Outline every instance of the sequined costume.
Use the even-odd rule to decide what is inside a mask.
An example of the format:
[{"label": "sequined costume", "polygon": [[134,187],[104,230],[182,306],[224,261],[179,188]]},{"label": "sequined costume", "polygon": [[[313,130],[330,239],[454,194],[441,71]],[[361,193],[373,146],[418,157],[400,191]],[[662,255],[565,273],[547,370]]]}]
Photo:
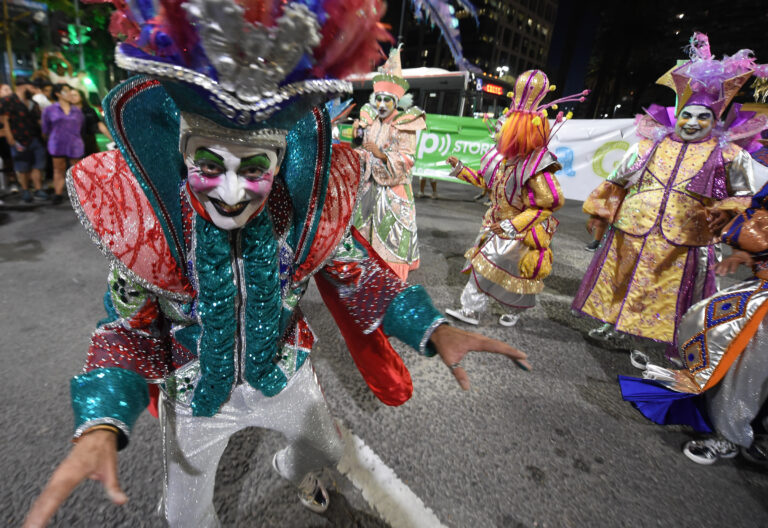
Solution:
[{"label": "sequined costume", "polygon": [[751,159],[748,153],[733,143],[720,147],[718,139],[711,137],[697,143],[685,142],[672,133],[659,140],[645,139],[631,148],[609,178],[590,194],[583,207],[586,213],[606,220],[612,225],[590,265],[573,304],[574,309],[614,326],[621,332],[668,343],[674,343],[676,325],[682,315],[691,305],[713,294],[717,290],[714,272],[716,238],[707,225],[707,209],[742,210],[748,205],[748,197],[754,192]]},{"label": "sequined costume", "polygon": [[[363,131],[363,142],[373,142],[383,153],[387,160],[381,160],[363,147],[356,150],[365,158],[366,172],[364,180],[365,186],[353,223],[402,280],[406,280],[409,271],[419,267],[419,256],[415,206],[411,180],[411,170],[414,164],[417,131],[427,128],[423,111],[414,107],[402,112],[395,110],[383,120],[370,103],[361,108],[359,121],[360,127]],[[402,98],[408,84],[400,77],[396,78],[406,85],[405,89],[391,81],[374,79],[374,94],[387,90],[387,94],[394,92],[398,99]],[[388,79],[401,74],[399,63],[399,50],[395,49],[396,59],[391,57],[384,69],[398,71],[381,76]]]},{"label": "sequined costume", "polygon": [[[551,273],[553,256],[550,244],[558,224],[552,213],[564,205],[564,197],[555,173],[561,167],[546,146],[552,133],[546,111],[561,101],[582,100],[586,92],[546,104],[539,104],[553,88],[545,74],[538,69],[520,73],[515,84],[512,105],[496,125],[496,145],[483,156],[479,170],[473,170],[454,158],[447,159],[454,165],[451,175],[463,181],[488,190],[491,204],[484,217],[481,230],[473,246],[465,254],[467,262],[464,272],[471,275],[460,297],[461,309],[448,309],[447,314],[471,324],[478,324],[480,314],[487,310],[489,298],[497,301],[508,313],[532,307],[543,288],[543,279]],[[516,323],[517,314],[504,314],[499,322],[507,327]],[[555,120],[556,127],[566,119],[560,112]]]},{"label": "sequined costume", "polygon": [[678,96],[678,106],[670,109],[652,105],[645,116],[639,118],[637,132],[643,139],[629,150],[609,178],[592,192],[584,204],[584,212],[605,222],[610,226],[586,273],[572,305],[573,309],[611,325],[620,332],[667,343],[670,357],[676,355],[676,332],[681,316],[695,303],[714,294],[717,288],[713,266],[716,261],[715,246],[717,238],[708,225],[708,217],[719,211],[734,214],[745,209],[754,190],[752,159],[738,143],[749,139],[766,126],[765,117],[741,111],[736,104],[720,123],[689,138],[682,126],[689,115],[687,109],[702,109],[710,115],[709,122],[722,117],[730,101],[756,69],[747,49],[719,62],[710,55],[707,37],[697,33],[691,44],[691,60],[667,72],[658,82],[675,90]]},{"label": "sequined costume", "polygon": [[[451,174],[461,180],[479,187],[489,188],[491,204],[483,219],[482,230],[474,246],[466,252],[467,265],[464,271],[470,273],[469,286],[474,291],[462,293],[462,306],[475,311],[484,311],[484,296],[489,296],[507,307],[526,308],[535,305],[536,294],[543,290],[543,279],[551,272],[552,253],[549,247],[558,222],[551,214],[564,204],[562,191],[554,174],[560,167],[553,155],[545,149],[538,149],[524,157],[500,162],[497,166],[493,163],[495,156],[477,172],[461,164],[457,165]],[[494,233],[490,227],[499,223],[506,232],[501,235]],[[481,295],[472,294],[478,290]]]},{"label": "sequined costume", "polygon": [[[114,426],[120,449],[127,445],[133,424],[145,407],[159,408],[163,432],[165,468],[163,513],[171,526],[217,526],[212,498],[217,464],[230,436],[245,426],[268,427],[283,433],[289,444],[272,461],[277,472],[297,486],[308,474],[337,461],[343,449],[308,357],[316,338],[298,304],[313,277],[369,387],[385,404],[400,405],[412,395],[411,376],[387,339],[392,335],[427,355],[435,354],[427,340],[443,320],[422,287],[403,284],[350,223],[366,165],[359,155],[345,145],[331,145],[331,122],[324,100],[352,91],[350,85],[331,76],[354,70],[356,57],[366,64],[386,35],[378,20],[383,11],[377,2],[366,2],[365,23],[339,27],[344,6],[331,0],[308,7],[303,2],[283,2],[266,11],[249,13],[232,1],[189,0],[175,13],[169,3],[157,17],[145,11],[153,6],[117,4],[123,42],[115,52],[119,66],[144,74],[120,83],[105,99],[105,120],[119,149],[87,157],[68,172],[68,191],[80,219],[111,264],[104,304],[107,314],[94,332],[83,372],[71,380],[76,439],[95,426]],[[229,153],[222,145],[259,151],[277,166],[268,195],[258,210],[231,229],[218,224],[191,181],[206,176],[185,157],[191,138]],[[324,55],[317,46],[329,34],[341,40],[360,36],[362,48]],[[220,210],[234,219],[250,200]],[[235,181],[249,178],[238,172]]]},{"label": "sequined costume", "polygon": [[[690,307],[681,320],[678,332],[683,369],[671,370],[649,364],[642,379],[619,377],[624,399],[631,402],[648,418],[659,424],[687,424],[702,432],[716,431],[720,436],[737,445],[748,447],[753,443],[754,433],[751,424],[768,397],[768,325],[765,318],[768,313],[768,282],[765,278],[768,267],[768,257],[764,252],[755,256],[754,272],[759,276],[728,288]],[[750,209],[732,225],[724,238],[738,247],[740,229],[759,210],[764,210],[768,202],[768,187],[764,187],[754,198]]]}]

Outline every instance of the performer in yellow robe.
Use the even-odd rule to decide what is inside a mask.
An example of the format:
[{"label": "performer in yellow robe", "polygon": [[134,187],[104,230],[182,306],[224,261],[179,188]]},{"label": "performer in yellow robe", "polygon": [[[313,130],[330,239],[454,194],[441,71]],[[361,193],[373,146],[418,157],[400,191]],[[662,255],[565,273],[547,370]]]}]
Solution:
[{"label": "performer in yellow robe", "polygon": [[[599,232],[610,226],[583,280],[573,304],[573,309],[607,323],[590,335],[603,339],[619,332],[675,345],[679,319],[691,305],[715,293],[717,286],[714,272],[716,233],[732,215],[745,210],[754,191],[752,160],[746,151],[727,139],[739,139],[739,128],[728,130],[713,126],[733,97],[752,74],[752,68],[736,65],[740,73],[728,78],[708,78],[704,73],[716,62],[708,53],[708,43],[704,54],[695,46],[692,60],[669,72],[658,81],[673,88],[678,95],[677,113],[653,104],[639,124],[638,133],[646,137],[628,151],[621,163],[608,179],[590,194],[582,209],[591,216],[587,230]],[[750,120],[735,108],[725,121],[732,124],[738,120],[754,134],[756,127],[744,125]],[[676,347],[669,346],[669,358],[677,357]],[[696,34],[703,43],[707,37]]]}]

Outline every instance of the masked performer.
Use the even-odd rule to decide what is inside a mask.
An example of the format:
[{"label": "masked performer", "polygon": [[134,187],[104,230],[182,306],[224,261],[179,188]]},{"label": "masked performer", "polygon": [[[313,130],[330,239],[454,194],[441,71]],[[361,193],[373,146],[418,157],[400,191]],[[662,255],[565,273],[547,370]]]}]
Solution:
[{"label": "masked performer", "polygon": [[716,292],[715,263],[715,234],[729,220],[729,215],[745,210],[754,191],[752,161],[748,153],[734,142],[752,136],[765,125],[762,118],[733,110],[721,125],[715,126],[733,97],[753,73],[755,63],[746,49],[719,62],[711,57],[706,36],[697,33],[691,41],[691,60],[669,71],[658,82],[675,90],[678,100],[676,111],[653,105],[638,124],[638,132],[644,139],[630,149],[612,175],[590,194],[582,209],[591,216],[587,230],[599,233],[610,227],[582,282],[573,304],[573,309],[607,323],[589,334],[600,339],[617,339],[626,345],[629,334],[669,344],[666,355],[676,357],[676,330],[679,319],[691,305]]},{"label": "masked performer", "polygon": [[[409,271],[419,268],[419,256],[414,198],[411,183],[411,170],[413,166],[417,131],[426,128],[424,113],[416,107],[410,106],[410,95],[406,95],[409,84],[402,76],[399,48],[393,48],[388,60],[373,79],[373,92],[370,102],[361,108],[359,121],[355,123],[354,135],[362,138],[362,147],[358,149],[365,158],[366,178],[370,178],[355,216],[354,224],[377,252],[402,280],[406,280]],[[398,113],[398,106],[408,109]]]},{"label": "masked performer", "polygon": [[751,265],[754,272],[754,278],[726,289],[694,305],[682,318],[678,332],[683,370],[669,370],[650,364],[646,366],[643,379],[619,377],[624,399],[631,402],[647,417],[659,424],[686,424],[701,432],[715,433],[705,439],[688,441],[682,450],[688,458],[700,464],[710,465],[720,458],[731,458],[737,455],[740,447],[747,458],[763,463],[768,462],[768,453],[756,443],[752,424],[768,398],[768,325],[765,318],[768,313],[768,185],[754,197],[751,208],[734,219],[722,238],[737,250],[717,268],[722,273],[735,271],[740,264]]},{"label": "masked performer", "polygon": [[[484,218],[481,231],[475,244],[465,255],[468,262],[465,271],[471,275],[460,297],[461,308],[445,310],[448,315],[477,326],[480,314],[487,309],[489,297],[499,302],[507,312],[500,317],[499,323],[510,327],[517,322],[520,310],[534,306],[537,294],[543,289],[543,280],[551,272],[552,252],[549,246],[558,222],[551,214],[563,205],[564,197],[554,173],[561,168],[555,157],[546,149],[551,133],[545,110],[559,102],[582,99],[586,93],[538,106],[550,89],[548,78],[539,69],[521,73],[516,82],[513,103],[497,136],[497,145],[484,156],[479,172],[466,167],[454,156],[447,160],[454,168],[451,174],[459,179],[482,188],[490,189],[491,205]],[[564,121],[560,112],[557,123]]]},{"label": "masked performer", "polygon": [[446,326],[422,287],[402,283],[354,229],[348,230],[366,160],[344,145],[331,146],[331,126],[324,100],[351,91],[351,85],[335,78],[369,69],[370,59],[380,53],[377,40],[390,38],[378,21],[384,10],[378,2],[361,2],[362,15],[339,1],[260,3],[261,9],[247,9],[231,0],[191,0],[181,3],[161,2],[161,12],[151,12],[152,3],[119,4],[113,27],[128,40],[116,48],[117,64],[143,74],[119,85],[106,97],[107,122],[119,149],[88,157],[69,172],[69,192],[78,215],[111,262],[105,305],[108,315],[93,335],[84,371],[71,381],[76,444],[28,515],[27,526],[42,526],[75,485],[90,475],[102,481],[114,502],[126,502],[115,475],[117,452],[128,444],[133,423],[159,389],[165,472],[162,512],[172,527],[218,526],[212,500],[217,467],[230,435],[248,426],[267,427],[284,433],[288,445],[273,457],[274,470],[298,487],[301,503],[318,513],[326,509],[330,498],[314,472],[337,461],[343,449],[308,357],[315,338],[298,304],[312,276],[372,390],[386,403],[398,405],[411,395],[410,376],[386,338],[394,335],[425,355],[439,353],[465,389],[469,382],[459,362],[468,350],[491,350],[523,360],[523,355],[507,345]]}]

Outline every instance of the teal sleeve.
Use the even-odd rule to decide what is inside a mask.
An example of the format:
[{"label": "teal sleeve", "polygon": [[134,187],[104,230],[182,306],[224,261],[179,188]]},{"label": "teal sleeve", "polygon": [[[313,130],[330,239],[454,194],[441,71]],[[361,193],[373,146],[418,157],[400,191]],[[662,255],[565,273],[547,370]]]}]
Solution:
[{"label": "teal sleeve", "polygon": [[407,344],[425,356],[434,356],[436,351],[428,339],[436,327],[447,322],[444,316],[434,307],[430,298],[422,286],[417,285],[409,287],[398,294],[388,307],[381,327],[386,335],[395,337]]},{"label": "teal sleeve", "polygon": [[143,377],[132,371],[121,368],[101,368],[74,377],[71,381],[70,387],[75,423],[75,438],[80,437],[88,428],[101,424],[113,425],[120,430],[119,449],[125,447],[132,428],[137,418],[149,403],[149,394],[146,382]]}]

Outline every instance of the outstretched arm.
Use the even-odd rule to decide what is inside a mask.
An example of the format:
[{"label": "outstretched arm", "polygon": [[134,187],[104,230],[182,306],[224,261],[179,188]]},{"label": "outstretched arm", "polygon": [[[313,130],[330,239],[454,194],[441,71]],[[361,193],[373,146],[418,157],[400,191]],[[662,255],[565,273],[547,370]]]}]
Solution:
[{"label": "outstretched arm", "polygon": [[460,364],[469,351],[477,351],[493,353],[503,355],[513,360],[523,370],[530,371],[532,367],[527,360],[527,354],[505,343],[485,336],[446,325],[440,325],[435,330],[430,338],[431,342],[435,347],[443,362],[450,370],[463,390],[469,390],[470,386],[469,378],[465,370]]},{"label": "outstretched arm", "polygon": [[[360,352],[367,343],[383,331],[381,337],[385,342],[376,344],[378,352],[372,355],[378,363],[386,360],[386,336],[396,337],[425,356],[440,355],[444,363],[449,366],[463,389],[469,389],[468,376],[459,363],[471,351],[483,351],[505,355],[517,361],[522,368],[531,369],[524,353],[502,342],[449,326],[442,314],[433,307],[431,300],[422,286],[408,285],[399,279],[359,234],[354,230],[340,247],[336,256],[317,277],[322,296],[340,326],[351,353],[372,390],[387,404],[381,393],[388,395],[386,391],[377,391],[376,382],[381,380],[376,365],[360,365]],[[365,342],[352,343],[350,339],[361,339],[365,335]],[[391,373],[398,370],[393,366],[386,370]]]},{"label": "outstretched arm", "polygon": [[117,459],[117,432],[108,430],[96,429],[84,435],[57,468],[41,493],[33,504],[24,523],[24,528],[43,528],[75,488],[87,478],[101,482],[110,500],[117,505],[125,504],[129,499],[121,488],[118,480]]},{"label": "outstretched arm", "polygon": [[32,507],[25,522],[25,528],[44,526],[76,487],[87,478],[101,481],[110,499],[117,504],[124,504],[128,499],[120,488],[117,477],[117,451],[126,445],[134,422],[149,402],[146,377],[157,377],[165,374],[164,350],[165,342],[156,330],[159,314],[156,298],[113,269],[109,278],[109,294],[105,296],[105,306],[108,316],[93,334],[84,372],[71,380],[72,405],[75,417],[74,447],[58,467]]}]

